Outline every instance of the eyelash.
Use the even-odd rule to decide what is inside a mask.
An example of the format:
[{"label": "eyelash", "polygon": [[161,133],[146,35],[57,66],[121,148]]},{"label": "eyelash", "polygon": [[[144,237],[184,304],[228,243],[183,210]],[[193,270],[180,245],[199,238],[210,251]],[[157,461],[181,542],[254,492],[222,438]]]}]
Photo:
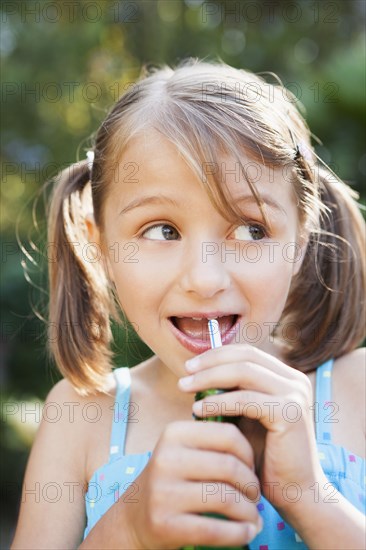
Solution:
[{"label": "eyelash", "polygon": [[[247,221],[241,225],[236,227],[236,229],[243,226],[248,227],[253,227],[262,230],[265,236],[261,239],[252,239],[255,240],[261,240],[271,237],[270,233],[266,227],[258,222]],[[146,232],[152,229],[163,226],[168,226],[174,229],[179,235],[179,231],[171,224],[163,222],[160,222],[147,227],[141,232],[139,236],[143,237]],[[149,240],[169,240],[167,239],[146,239]],[[242,240],[240,239],[232,239],[235,240]],[[178,240],[177,238],[173,240]]]}]

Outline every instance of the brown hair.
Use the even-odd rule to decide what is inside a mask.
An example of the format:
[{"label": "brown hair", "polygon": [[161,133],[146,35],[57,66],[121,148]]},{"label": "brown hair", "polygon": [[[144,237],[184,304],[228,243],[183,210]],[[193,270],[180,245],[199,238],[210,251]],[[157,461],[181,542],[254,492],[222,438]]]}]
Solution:
[{"label": "brown hair", "polygon": [[109,314],[117,321],[118,317],[110,285],[105,271],[97,261],[99,252],[95,245],[89,244],[84,215],[91,210],[90,198],[90,172],[85,160],[63,170],[56,179],[48,213],[49,286],[50,290],[48,336],[49,350],[61,372],[66,376],[81,395],[91,393],[97,389],[103,392],[106,387],[106,375],[111,369],[112,353],[109,348],[112,337]]},{"label": "brown hair", "polygon": [[363,339],[362,318],[365,282],[365,267],[361,260],[364,248],[364,223],[355,200],[356,194],[319,161],[311,146],[309,129],[295,105],[295,98],[279,83],[269,84],[261,77],[250,72],[233,68],[222,62],[206,62],[190,58],[182,62],[174,69],[167,66],[145,69],[140,80],[119,99],[98,130],[94,147],[95,157],[91,174],[85,160],[64,171],[57,179],[49,211],[48,238],[61,253],[59,261],[49,263],[50,293],[49,325],[66,327],[55,340],[50,338],[50,349],[60,370],[72,383],[77,391],[86,394],[105,390],[105,376],[110,372],[112,363],[110,317],[118,321],[115,295],[101,262],[89,262],[81,252],[87,244],[85,221],[88,199],[92,201],[95,220],[102,234],[104,225],[103,209],[114,171],[129,141],[145,129],[155,129],[175,145],[198,176],[218,210],[228,219],[239,220],[241,215],[215,172],[208,178],[202,178],[203,163],[215,163],[220,154],[228,154],[238,162],[265,217],[260,197],[242,162],[243,151],[262,165],[267,164],[287,170],[298,202],[299,228],[311,235],[300,272],[294,278],[286,306],[275,333],[279,339],[281,326],[290,324],[301,328],[301,336],[286,342],[286,358],[290,364],[304,371],[311,370],[331,357],[337,357],[357,347]]}]

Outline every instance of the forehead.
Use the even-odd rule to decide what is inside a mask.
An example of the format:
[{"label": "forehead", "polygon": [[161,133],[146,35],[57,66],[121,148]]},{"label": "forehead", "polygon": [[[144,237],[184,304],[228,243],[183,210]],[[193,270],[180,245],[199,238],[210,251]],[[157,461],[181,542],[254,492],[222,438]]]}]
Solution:
[{"label": "forehead", "polygon": [[226,153],[218,152],[211,161],[201,161],[193,168],[182,151],[160,133],[154,130],[150,130],[142,133],[130,140],[115,167],[115,174],[112,185],[111,195],[118,196],[122,200],[141,195],[149,191],[165,191],[177,195],[198,191],[197,186],[211,185],[213,178],[218,181],[220,186],[227,191],[227,195],[234,199],[245,192],[252,194],[247,179],[253,182],[259,194],[272,195],[278,202],[283,203],[284,208],[294,204],[293,188],[290,171],[280,167],[261,162],[248,155],[243,151],[239,159]]}]

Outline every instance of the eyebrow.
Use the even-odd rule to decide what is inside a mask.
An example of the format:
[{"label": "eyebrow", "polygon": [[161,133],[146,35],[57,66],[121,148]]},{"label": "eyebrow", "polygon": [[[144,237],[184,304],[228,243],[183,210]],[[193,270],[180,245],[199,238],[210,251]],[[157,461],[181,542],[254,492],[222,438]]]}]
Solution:
[{"label": "eyebrow", "polygon": [[[287,216],[285,209],[276,201],[270,196],[264,193],[259,193],[260,200],[265,204],[269,206],[274,209],[279,211]],[[246,194],[244,195],[239,195],[238,197],[234,197],[234,200],[240,202],[254,203],[255,205],[259,206],[257,201],[253,194],[248,195]]]},{"label": "eyebrow", "polygon": [[164,195],[151,195],[153,196],[148,196],[137,198],[132,201],[128,204],[120,211],[119,215],[125,214],[127,212],[133,209],[144,206],[148,204],[162,204],[166,203],[174,206],[178,206],[177,202],[173,199]]},{"label": "eyebrow", "polygon": [[[124,214],[133,209],[141,207],[152,204],[168,204],[176,207],[180,206],[173,198],[162,195],[149,195],[144,197],[140,197],[133,200],[122,209],[119,214],[120,215]],[[276,202],[273,198],[269,196],[264,194],[260,194],[260,198],[262,199],[264,203],[273,208],[279,211],[287,216],[285,211],[280,204]],[[250,194],[251,195],[241,195],[237,197],[234,197],[234,201],[241,202],[253,203],[258,206],[258,204],[254,196]]]}]

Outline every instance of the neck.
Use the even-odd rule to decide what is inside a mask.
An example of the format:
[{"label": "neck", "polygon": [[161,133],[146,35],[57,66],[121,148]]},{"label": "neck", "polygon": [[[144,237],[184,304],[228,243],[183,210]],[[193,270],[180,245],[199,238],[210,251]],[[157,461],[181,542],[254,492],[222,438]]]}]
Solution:
[{"label": "neck", "polygon": [[181,391],[177,386],[179,377],[155,355],[132,369],[133,373],[141,382],[145,386],[149,393],[158,399],[162,398],[162,402],[170,401],[172,405],[176,403],[177,407],[191,409],[192,405],[192,395]]},{"label": "neck", "polygon": [[261,344],[261,349],[265,352],[269,354],[283,362],[286,363],[285,354],[285,347],[284,343],[279,340],[272,340],[272,342],[268,341],[269,342],[264,342],[262,346]]}]

